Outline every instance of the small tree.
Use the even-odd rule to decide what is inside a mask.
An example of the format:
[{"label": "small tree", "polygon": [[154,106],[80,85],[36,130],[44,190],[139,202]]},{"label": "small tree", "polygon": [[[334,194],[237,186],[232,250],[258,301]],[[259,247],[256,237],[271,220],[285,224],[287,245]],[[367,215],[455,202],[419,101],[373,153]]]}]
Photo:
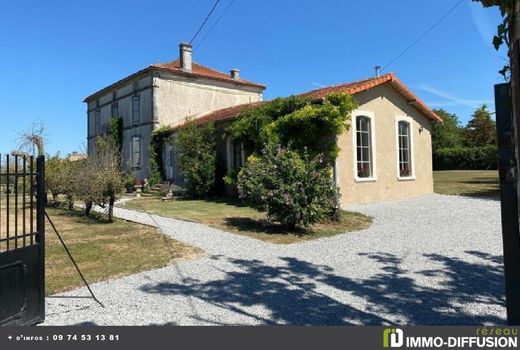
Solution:
[{"label": "small tree", "polygon": [[306,227],[329,218],[338,218],[338,192],[333,180],[329,166],[324,168],[324,160],[321,154],[311,159],[305,151],[303,155],[277,145],[269,145],[263,151],[261,157],[251,156],[238,175],[238,189],[240,197],[251,207],[262,212],[266,212],[268,219],[282,224],[291,229],[299,227]]},{"label": "small tree", "polygon": [[186,186],[190,195],[198,198],[208,196],[213,187],[215,182],[216,162],[215,128],[213,124],[209,123],[198,126],[191,120],[187,120],[186,124],[177,131],[176,138],[176,147],[181,159],[179,163],[180,172],[187,180]]},{"label": "small tree", "polygon": [[108,221],[113,223],[113,210],[116,199],[123,191],[124,183],[123,178],[123,174],[120,167],[120,155],[116,145],[107,138],[97,137],[95,151],[88,157],[83,166],[77,168],[82,180],[76,191],[77,195],[86,203],[86,215],[89,215],[92,204],[96,204],[108,210]]},{"label": "small tree", "polygon": [[78,199],[78,194],[82,192],[79,187],[82,181],[82,177],[83,175],[81,169],[81,161],[72,161],[67,159],[63,160],[61,174],[62,172],[62,192],[66,197],[68,208],[70,211],[74,209],[74,202],[77,197]]},{"label": "small tree", "polygon": [[53,201],[56,202],[58,195],[64,193],[63,180],[63,174],[64,176],[63,168],[64,160],[60,156],[59,152],[52,156],[47,155],[45,170],[45,179],[46,191],[50,192],[53,198]]}]

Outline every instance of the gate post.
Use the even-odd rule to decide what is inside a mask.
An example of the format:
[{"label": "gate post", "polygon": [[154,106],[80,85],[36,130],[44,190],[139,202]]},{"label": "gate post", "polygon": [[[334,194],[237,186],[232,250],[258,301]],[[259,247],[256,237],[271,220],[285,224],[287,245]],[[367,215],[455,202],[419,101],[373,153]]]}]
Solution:
[{"label": "gate post", "polygon": [[520,239],[517,188],[516,184],[517,178],[516,169],[517,163],[515,153],[515,133],[512,109],[511,88],[509,82],[495,85],[496,122],[499,162],[498,166],[499,170],[501,206],[501,214],[504,260],[506,296],[506,301],[508,325],[520,325]]},{"label": "gate post", "polygon": [[40,275],[40,287],[41,289],[39,293],[40,297],[40,314],[43,320],[45,317],[45,203],[45,156],[38,156],[36,161],[37,175],[37,189],[36,187],[37,203],[36,222],[38,235],[37,236],[39,247],[40,269],[39,273]]}]

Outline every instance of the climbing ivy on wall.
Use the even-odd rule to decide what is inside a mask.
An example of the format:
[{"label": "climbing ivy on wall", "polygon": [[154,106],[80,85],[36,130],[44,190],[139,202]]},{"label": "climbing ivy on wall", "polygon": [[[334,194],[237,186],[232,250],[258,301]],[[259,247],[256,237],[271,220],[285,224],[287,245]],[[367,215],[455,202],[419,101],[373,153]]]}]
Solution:
[{"label": "climbing ivy on wall", "polygon": [[151,186],[157,183],[166,178],[166,176],[163,161],[162,152],[165,141],[174,133],[174,129],[170,127],[163,126],[153,131],[151,135],[149,153],[150,151],[149,164],[150,173],[149,182]]},{"label": "climbing ivy on wall", "polygon": [[111,141],[118,147],[118,151],[121,152],[123,144],[123,119],[121,118],[115,117],[110,120],[108,126],[108,136]]},{"label": "climbing ivy on wall", "polygon": [[307,152],[312,156],[323,154],[325,162],[331,162],[335,160],[339,152],[336,138],[349,128],[350,114],[358,105],[356,100],[349,94],[336,92],[328,94],[324,99],[314,99],[309,97],[295,96],[280,98],[264,103],[257,107],[242,110],[238,117],[225,131],[234,139],[243,142],[246,148],[257,154],[268,144],[279,144],[283,146],[290,145],[292,149],[301,153]]}]

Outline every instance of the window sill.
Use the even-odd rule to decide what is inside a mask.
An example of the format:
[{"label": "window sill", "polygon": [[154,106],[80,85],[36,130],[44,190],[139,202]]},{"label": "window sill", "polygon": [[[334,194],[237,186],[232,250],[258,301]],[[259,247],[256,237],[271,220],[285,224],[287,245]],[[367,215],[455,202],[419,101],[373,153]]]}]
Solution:
[{"label": "window sill", "polygon": [[398,181],[412,181],[416,180],[415,176],[408,177],[404,177],[398,176]]},{"label": "window sill", "polygon": [[361,178],[360,178],[356,176],[355,178],[355,182],[373,182],[377,181],[377,177]]}]

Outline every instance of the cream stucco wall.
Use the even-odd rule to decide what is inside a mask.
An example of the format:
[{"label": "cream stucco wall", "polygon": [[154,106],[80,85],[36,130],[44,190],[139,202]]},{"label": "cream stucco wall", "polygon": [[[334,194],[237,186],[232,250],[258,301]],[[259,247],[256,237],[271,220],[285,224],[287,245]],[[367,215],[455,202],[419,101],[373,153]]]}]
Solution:
[{"label": "cream stucco wall", "polygon": [[173,125],[183,121],[187,117],[194,116],[210,111],[246,103],[261,101],[263,89],[256,87],[252,87],[231,83],[223,82],[201,78],[187,77],[161,72],[154,79],[154,116],[160,125]]},{"label": "cream stucco wall", "polygon": [[[349,131],[339,137],[338,144],[341,149],[336,164],[336,180],[340,190],[342,206],[352,203],[364,203],[413,197],[433,192],[432,160],[431,151],[431,122],[418,110],[407,102],[402,96],[389,86],[383,85],[355,95],[359,103],[358,111],[367,112],[373,116],[374,134],[373,153],[375,157],[375,179],[370,181],[362,181],[356,180],[355,153],[352,125]],[[401,180],[398,177],[398,162],[396,117],[409,117],[412,122],[413,163],[414,179]]]},{"label": "cream stucco wall", "polygon": [[[186,77],[158,71],[147,71],[112,87],[104,91],[94,98],[90,99],[87,104],[87,115],[88,147],[89,153],[93,151],[96,137],[107,132],[107,127],[112,115],[112,106],[117,104],[118,114],[123,120],[123,139],[122,156],[124,169],[131,169],[135,177],[144,178],[149,175],[148,163],[149,159],[149,144],[152,131],[159,126],[172,125],[184,120],[187,116],[195,116],[202,113],[239,104],[254,102],[262,100],[263,88],[194,77]],[[135,136],[140,139],[141,159],[139,166],[130,167],[132,140]],[[134,123],[132,108],[132,98],[138,95],[140,100],[140,119]],[[98,112],[100,116],[100,130],[96,133],[95,126],[95,117]]]}]

